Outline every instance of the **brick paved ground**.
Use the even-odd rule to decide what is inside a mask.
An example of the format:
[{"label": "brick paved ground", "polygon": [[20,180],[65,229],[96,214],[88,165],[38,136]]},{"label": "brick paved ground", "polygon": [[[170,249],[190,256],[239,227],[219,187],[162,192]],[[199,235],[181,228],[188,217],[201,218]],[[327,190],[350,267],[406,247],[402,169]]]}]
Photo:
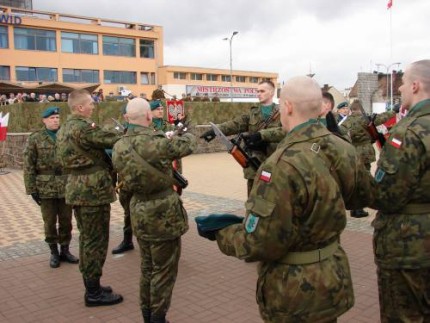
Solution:
[{"label": "brick paved ground", "polygon": [[[111,285],[115,291],[122,293],[125,299],[123,303],[112,307],[86,308],[83,304],[83,286],[77,265],[63,264],[57,269],[51,269],[48,264],[49,254],[47,246],[43,241],[43,228],[39,208],[24,191],[21,171],[14,170],[0,178],[0,322],[141,322],[141,316],[138,303],[139,263],[139,251],[135,250],[122,255],[108,255],[102,279],[102,283]],[[226,152],[203,155],[194,155],[184,159],[184,172],[190,183],[183,196],[184,202],[190,216],[191,230],[183,237],[183,249],[178,279],[175,286],[172,304],[168,317],[174,323],[229,322],[261,322],[255,300],[256,264],[243,262],[221,254],[214,243],[198,237],[192,218],[198,215],[213,212],[242,212],[246,194],[245,185],[240,168]],[[338,322],[379,322],[376,278],[372,252],[370,223],[374,214],[368,218],[362,219],[349,218],[347,228],[342,237],[342,243],[349,256],[354,283],[356,302],[354,308],[340,318]],[[122,209],[116,201],[112,206],[110,250],[120,242],[122,237]],[[78,254],[77,245],[78,231],[73,229],[72,253]]]}]

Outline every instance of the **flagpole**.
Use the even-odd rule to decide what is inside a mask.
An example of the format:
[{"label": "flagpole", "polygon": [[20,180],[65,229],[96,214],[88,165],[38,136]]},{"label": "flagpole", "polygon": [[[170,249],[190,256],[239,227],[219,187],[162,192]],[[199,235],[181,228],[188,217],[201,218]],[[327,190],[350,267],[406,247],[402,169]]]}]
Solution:
[{"label": "flagpole", "polygon": [[392,26],[392,7],[389,8],[390,14],[390,32],[389,30],[390,34],[390,61],[394,60],[393,59],[393,43]]}]

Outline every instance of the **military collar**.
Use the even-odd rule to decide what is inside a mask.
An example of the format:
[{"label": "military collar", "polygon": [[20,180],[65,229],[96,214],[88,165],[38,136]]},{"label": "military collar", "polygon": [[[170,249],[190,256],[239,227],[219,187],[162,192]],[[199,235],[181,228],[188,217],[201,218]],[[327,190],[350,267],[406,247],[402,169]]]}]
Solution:
[{"label": "military collar", "polygon": [[408,116],[418,116],[422,115],[427,114],[429,113],[430,103],[430,99],[426,99],[419,102],[410,109],[407,115]]},{"label": "military collar", "polygon": [[279,145],[288,146],[294,143],[300,142],[307,141],[312,138],[322,137],[331,134],[329,130],[316,119],[311,119],[297,126],[290,131],[281,142]]}]

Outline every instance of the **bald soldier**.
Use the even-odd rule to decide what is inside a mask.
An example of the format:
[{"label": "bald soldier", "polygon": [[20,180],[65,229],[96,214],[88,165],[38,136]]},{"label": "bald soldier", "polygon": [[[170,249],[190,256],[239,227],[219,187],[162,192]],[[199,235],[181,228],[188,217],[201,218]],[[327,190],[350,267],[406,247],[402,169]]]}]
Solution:
[{"label": "bald soldier", "polygon": [[[276,150],[260,167],[254,181],[254,186],[246,203],[246,215],[243,223],[230,225],[210,231],[203,232],[203,236],[216,239],[220,250],[228,256],[259,261],[257,289],[257,300],[262,318],[266,322],[335,322],[338,317],[354,305],[353,289],[347,256],[340,244],[340,236],[346,225],[345,201],[354,201],[358,192],[354,191],[361,173],[367,171],[360,163],[353,146],[345,140],[331,133],[318,119],[321,109],[322,97],[320,87],[312,78],[302,76],[290,79],[281,90],[280,113],[282,126],[286,134]],[[196,220],[200,232],[202,227],[200,222],[207,223],[218,215],[210,215],[206,218]]]},{"label": "bald soldier", "polygon": [[183,207],[180,197],[173,189],[173,180],[172,161],[190,155],[196,148],[196,139],[192,134],[186,133],[181,136],[175,136],[168,138],[162,130],[154,131],[150,104],[145,100],[137,98],[130,101],[127,106],[125,117],[129,124],[127,132],[114,146],[113,155],[113,161],[115,168],[122,179],[125,189],[133,194],[130,203],[132,230],[137,239],[141,253],[140,303],[143,317],[145,323],[166,323],[166,315],[170,306],[173,288],[176,280],[181,249],[181,237],[188,229],[187,213]]},{"label": "bald soldier", "polygon": [[379,210],[373,223],[374,231],[374,253],[377,267],[381,322],[430,322],[430,161],[430,60],[422,60],[410,64],[406,69],[402,78],[403,83],[399,89],[401,93],[402,105],[409,113],[390,130],[390,136],[384,146],[379,158],[375,175],[375,201],[370,206]]}]

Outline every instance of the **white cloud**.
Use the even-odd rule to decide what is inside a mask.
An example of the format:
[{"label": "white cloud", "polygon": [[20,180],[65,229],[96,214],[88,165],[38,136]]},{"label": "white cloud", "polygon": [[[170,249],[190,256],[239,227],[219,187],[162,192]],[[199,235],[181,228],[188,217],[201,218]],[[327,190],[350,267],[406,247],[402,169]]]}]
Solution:
[{"label": "white cloud", "polygon": [[376,70],[375,63],[389,64],[397,61],[402,62],[402,69],[408,63],[420,59],[429,58],[430,46],[427,35],[430,25],[427,15],[430,10],[430,2],[426,0],[393,1],[391,31],[390,35],[390,11],[386,9],[387,0],[365,0],[355,1],[333,0],[318,1],[304,0],[272,0],[260,1],[250,0],[220,1],[198,0],[124,0],[120,2],[111,0],[87,1],[80,0],[64,1],[33,0],[34,9],[146,23],[163,26],[165,37],[164,64],[169,65],[179,65],[229,69],[229,45],[222,38],[229,37],[234,30],[240,31],[233,39],[233,69],[263,71],[279,73],[280,83],[293,76],[307,74],[311,69],[320,85],[327,83],[341,89],[354,85],[358,72]]}]

